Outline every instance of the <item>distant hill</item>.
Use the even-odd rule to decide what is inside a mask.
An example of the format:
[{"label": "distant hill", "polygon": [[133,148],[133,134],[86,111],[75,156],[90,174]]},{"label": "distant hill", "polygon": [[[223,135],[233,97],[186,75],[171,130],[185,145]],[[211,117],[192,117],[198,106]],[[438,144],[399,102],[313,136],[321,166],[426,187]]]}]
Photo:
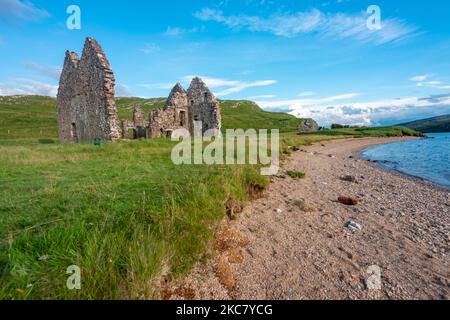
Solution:
[{"label": "distant hill", "polygon": [[[40,96],[0,96],[0,139],[43,138],[57,138],[56,108],[56,98]],[[222,126],[223,130],[230,128],[234,129],[238,128],[246,130],[250,128],[259,129],[280,129],[281,132],[296,132],[300,124],[301,120],[291,115],[285,113],[269,112],[264,111],[257,105],[253,102],[244,100],[220,100],[220,104],[222,109]],[[152,110],[163,107],[166,100],[165,98],[154,98],[148,99],[127,97],[125,98],[117,98],[117,103],[120,119],[131,119],[133,108],[138,107],[142,108],[146,113]]]},{"label": "distant hill", "polygon": [[408,123],[400,124],[400,126],[404,126],[414,130],[426,133],[446,132],[450,132],[450,115],[445,115],[437,117],[431,118],[410,122]]}]

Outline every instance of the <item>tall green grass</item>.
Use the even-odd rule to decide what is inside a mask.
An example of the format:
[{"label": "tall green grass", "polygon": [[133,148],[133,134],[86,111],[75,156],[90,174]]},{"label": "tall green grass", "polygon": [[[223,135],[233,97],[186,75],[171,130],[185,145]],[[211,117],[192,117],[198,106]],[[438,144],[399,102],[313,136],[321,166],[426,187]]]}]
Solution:
[{"label": "tall green grass", "polygon": [[[165,139],[127,143],[108,143],[100,147],[89,145],[62,145],[0,146],[0,160],[2,167],[0,173],[0,235],[0,298],[7,299],[33,298],[82,299],[154,298],[162,272],[177,277],[189,270],[192,264],[208,254],[208,243],[224,213],[224,203],[229,197],[246,201],[248,183],[266,184],[256,167],[204,166],[175,166],[170,160],[171,142]],[[78,264],[82,269],[82,290],[72,292],[66,288],[66,267]]]}]

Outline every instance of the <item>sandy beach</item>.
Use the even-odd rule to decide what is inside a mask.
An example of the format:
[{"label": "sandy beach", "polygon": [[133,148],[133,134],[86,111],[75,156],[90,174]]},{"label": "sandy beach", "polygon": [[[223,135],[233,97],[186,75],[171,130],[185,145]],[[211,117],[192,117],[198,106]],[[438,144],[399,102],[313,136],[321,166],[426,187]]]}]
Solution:
[{"label": "sandy beach", "polygon": [[[360,151],[370,146],[400,140],[405,138],[365,138],[325,142],[306,147],[293,153],[284,163],[282,172],[274,178],[263,198],[250,202],[235,220],[223,222],[223,231],[216,240],[217,257],[209,262],[197,267],[180,288],[172,293],[171,298],[224,299],[450,299],[449,221],[450,205],[450,192],[425,182],[396,173],[384,171],[375,164],[358,158]],[[374,267],[380,271],[381,289],[371,288],[368,280],[372,279]],[[358,200],[358,204],[353,206],[345,205],[336,200],[341,196],[349,196]],[[294,179],[285,173],[289,170],[296,170],[306,173],[305,179]],[[346,226],[351,220],[361,227],[353,231]],[[355,181],[343,181],[344,176],[352,176]],[[183,296],[183,292],[189,292],[188,296]]]}]

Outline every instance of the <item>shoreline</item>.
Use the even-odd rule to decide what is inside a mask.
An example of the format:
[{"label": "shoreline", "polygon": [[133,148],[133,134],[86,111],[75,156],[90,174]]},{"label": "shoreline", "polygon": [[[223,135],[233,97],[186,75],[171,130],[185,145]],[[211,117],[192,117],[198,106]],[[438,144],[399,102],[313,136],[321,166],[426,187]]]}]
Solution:
[{"label": "shoreline", "polygon": [[[360,150],[357,155],[358,158],[364,161],[371,163],[374,168],[380,170],[391,173],[392,174],[401,176],[405,178],[408,178],[414,181],[419,182],[446,192],[450,192],[450,186],[445,186],[431,180],[410,174],[396,169],[390,168],[387,166],[383,165],[383,163],[378,161],[374,162],[374,161],[367,158],[362,155],[365,151],[373,147],[379,146],[381,145],[399,142],[400,141],[395,141],[391,142],[384,143],[376,144]],[[413,140],[417,140],[415,139],[409,139],[406,141]],[[420,137],[416,139],[421,139]]]},{"label": "shoreline", "polygon": [[[450,193],[435,186],[400,173],[389,172],[357,157],[361,151],[375,145],[405,140],[410,138],[358,138],[323,142],[304,147],[290,156],[283,165],[282,173],[273,179],[263,198],[250,202],[236,220],[223,222],[219,240],[225,249],[216,249],[215,258],[203,264],[198,264],[182,284],[196,299],[281,300],[342,299],[450,299],[450,264],[448,242],[448,231],[450,211]],[[372,266],[380,267],[382,285],[381,290],[368,290],[367,285],[367,269]],[[341,195],[353,196],[359,200],[357,206],[345,206],[336,200]],[[307,173],[305,179],[292,179],[285,173],[288,169]],[[354,232],[345,227],[349,221],[356,221],[362,228]],[[356,182],[348,182],[341,179],[345,175],[355,176]],[[171,299],[184,299],[183,295],[174,295]]]}]

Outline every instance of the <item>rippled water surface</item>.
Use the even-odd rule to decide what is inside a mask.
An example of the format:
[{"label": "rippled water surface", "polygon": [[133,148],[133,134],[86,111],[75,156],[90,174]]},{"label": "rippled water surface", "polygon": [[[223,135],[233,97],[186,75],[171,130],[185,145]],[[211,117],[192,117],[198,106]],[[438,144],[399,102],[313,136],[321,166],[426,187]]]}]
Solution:
[{"label": "rippled water surface", "polygon": [[415,140],[392,143],[373,147],[366,150],[362,153],[363,158],[380,162],[383,166],[439,184],[450,189],[450,133],[437,133],[427,135],[432,139]]}]

